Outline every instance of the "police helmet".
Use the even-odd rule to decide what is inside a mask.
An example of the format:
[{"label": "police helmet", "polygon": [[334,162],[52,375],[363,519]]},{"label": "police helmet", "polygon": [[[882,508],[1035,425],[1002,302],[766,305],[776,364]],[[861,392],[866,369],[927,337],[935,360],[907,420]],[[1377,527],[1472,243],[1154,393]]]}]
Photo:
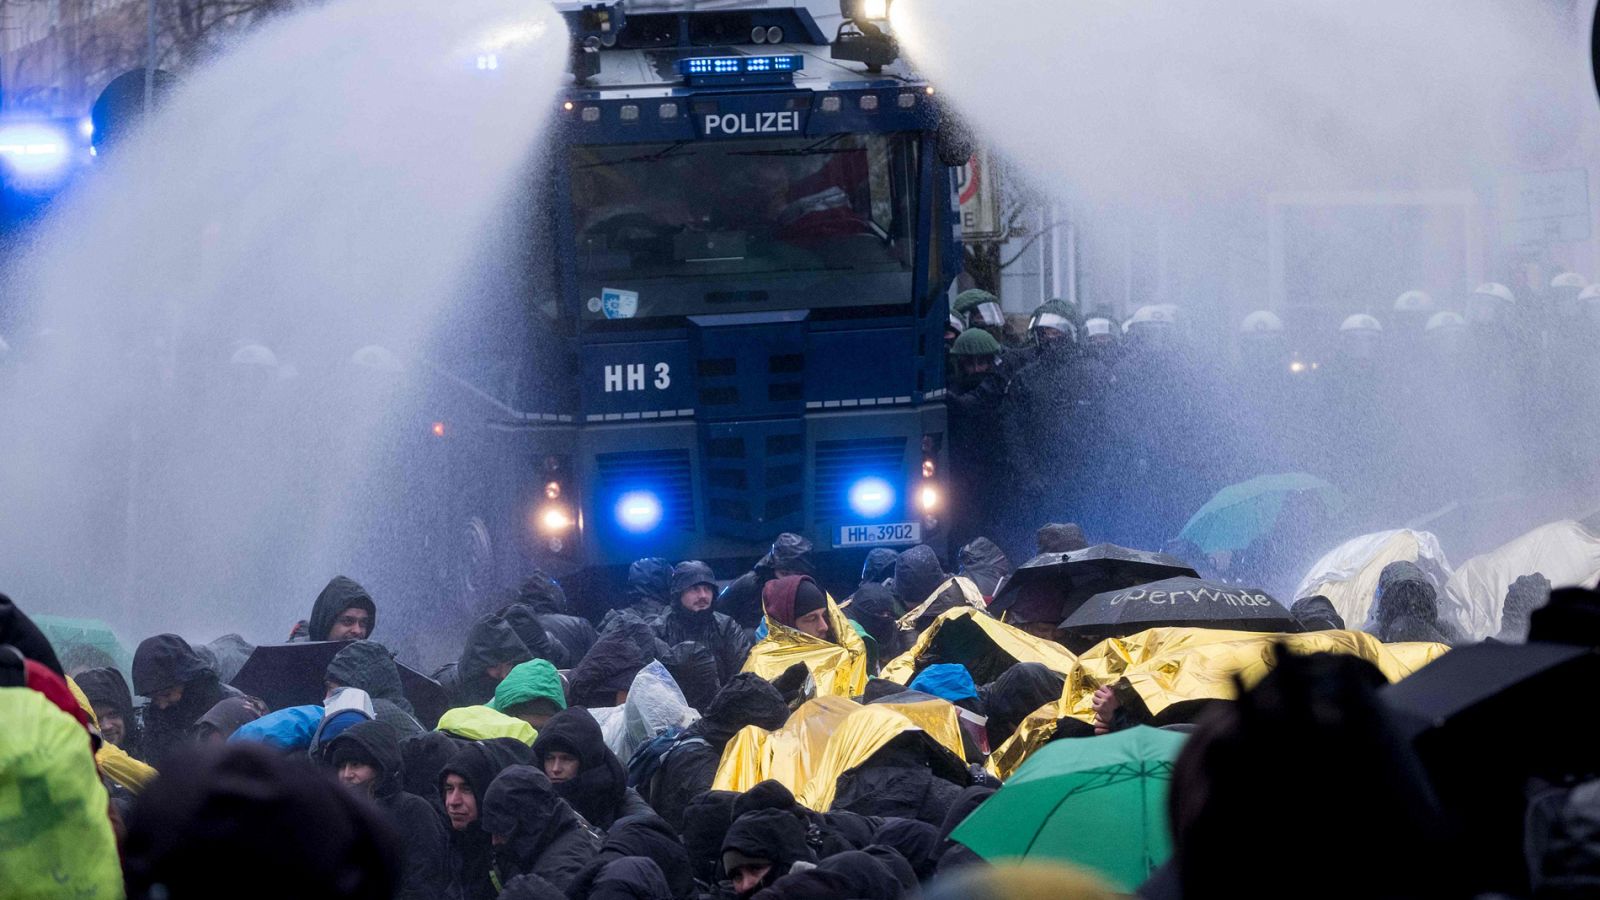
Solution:
[{"label": "police helmet", "polygon": [[1590,286],[1587,280],[1583,275],[1575,272],[1567,271],[1554,275],[1549,284],[1550,288],[1567,288],[1583,290]]},{"label": "police helmet", "polygon": [[1085,323],[1085,333],[1088,338],[1105,337],[1115,338],[1118,328],[1114,322],[1106,317],[1096,316],[1088,319]]},{"label": "police helmet", "polygon": [[1339,327],[1340,333],[1364,333],[1377,334],[1383,331],[1381,324],[1375,317],[1364,313],[1348,316]]},{"label": "police helmet", "polygon": [[1479,285],[1472,294],[1499,300],[1508,304],[1516,304],[1516,298],[1509,288],[1502,284],[1493,282],[1487,282]]},{"label": "police helmet", "polygon": [[1430,317],[1425,327],[1425,331],[1430,332],[1465,328],[1466,323],[1463,317],[1457,313],[1449,311],[1442,311],[1434,314]]},{"label": "police helmet", "polygon": [[958,334],[966,330],[965,320],[958,314],[953,311],[949,313],[947,321],[947,328],[954,331]]},{"label": "police helmet", "polygon": [[1247,335],[1280,333],[1284,330],[1284,326],[1279,316],[1268,310],[1258,310],[1249,314],[1242,320],[1240,328],[1241,333]]},{"label": "police helmet", "polygon": [[1177,306],[1170,304],[1145,305],[1138,309],[1129,321],[1129,326],[1152,326],[1171,327],[1177,320]]},{"label": "police helmet", "polygon": [[359,368],[392,373],[403,371],[403,367],[398,358],[390,351],[378,345],[367,345],[354,352],[350,359],[351,364]]},{"label": "police helmet", "polygon": [[953,310],[964,316],[968,327],[1004,326],[1005,319],[998,298],[989,292],[979,289],[969,289],[958,294],[953,304]]},{"label": "police helmet", "polygon": [[996,339],[992,335],[980,328],[972,328],[965,331],[956,339],[951,348],[950,354],[960,356],[993,356],[999,354],[1002,348]]},{"label": "police helmet", "polygon": [[1030,318],[1029,329],[1048,328],[1062,333],[1075,343],[1078,338],[1077,312],[1070,303],[1059,299],[1052,299],[1039,306]]},{"label": "police helmet", "polygon": [[270,349],[263,345],[256,343],[245,343],[235,349],[230,358],[230,364],[243,367],[259,367],[276,369],[279,364],[277,357]]},{"label": "police helmet", "polygon": [[1421,290],[1409,290],[1397,296],[1393,306],[1394,311],[1400,313],[1429,313],[1435,309],[1435,302],[1431,295]]},{"label": "police helmet", "polygon": [[1600,301],[1600,283],[1596,283],[1585,287],[1578,296],[1578,299],[1584,301]]}]

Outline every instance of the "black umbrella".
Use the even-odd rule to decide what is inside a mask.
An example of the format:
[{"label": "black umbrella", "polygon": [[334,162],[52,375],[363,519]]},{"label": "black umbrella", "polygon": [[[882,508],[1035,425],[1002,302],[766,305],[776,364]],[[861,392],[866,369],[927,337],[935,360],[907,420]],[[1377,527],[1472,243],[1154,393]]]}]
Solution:
[{"label": "black umbrella", "polygon": [[1177,577],[1093,595],[1060,625],[1061,629],[1083,637],[1098,638],[1128,635],[1151,628],[1169,626],[1214,628],[1258,632],[1298,632],[1301,628],[1293,615],[1276,600],[1259,589],[1190,577]]},{"label": "black umbrella", "polygon": [[[325,695],[325,676],[328,665],[346,642],[326,641],[265,645],[256,647],[230,683],[247,694],[262,699],[273,710],[292,706],[321,704]],[[417,718],[425,727],[432,728],[449,705],[445,692],[437,682],[396,661],[403,691],[413,707]]]},{"label": "black umbrella", "polygon": [[1600,688],[1600,651],[1587,647],[1548,643],[1509,644],[1491,641],[1452,650],[1402,680],[1383,688],[1382,697],[1395,712],[1403,733],[1414,739],[1432,731],[1453,731],[1457,737],[1471,741],[1474,728],[1503,729],[1508,720],[1527,720],[1534,715],[1528,706],[1533,703],[1552,718],[1582,718],[1577,712]]},{"label": "black umbrella", "polygon": [[997,616],[1025,598],[1031,607],[1043,599],[1048,606],[1050,600],[1060,599],[1058,617],[1071,615],[1086,600],[1095,594],[1180,576],[1197,577],[1197,572],[1178,558],[1162,553],[1133,549],[1111,544],[1100,544],[1075,551],[1040,554],[1023,565],[1000,586],[989,610]]}]

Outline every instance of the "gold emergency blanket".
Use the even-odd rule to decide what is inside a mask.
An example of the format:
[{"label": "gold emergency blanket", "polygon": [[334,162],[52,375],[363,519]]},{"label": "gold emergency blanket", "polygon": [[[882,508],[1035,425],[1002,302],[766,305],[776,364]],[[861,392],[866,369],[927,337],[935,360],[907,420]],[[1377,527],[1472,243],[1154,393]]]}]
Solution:
[{"label": "gold emergency blanket", "polygon": [[819,697],[801,706],[780,729],[769,732],[750,725],[738,732],[725,749],[711,788],[715,790],[744,791],[769,778],[787,786],[801,803],[817,811],[826,811],[832,803],[838,776],[866,761],[893,738],[908,731],[921,730],[960,758],[964,754],[956,707],[936,698],[913,703],[879,703],[864,706],[842,697]]},{"label": "gold emergency blanket", "polygon": [[1126,637],[1107,639],[1084,653],[1068,675],[1060,702],[1041,707],[1022,722],[1013,736],[990,756],[989,771],[1003,778],[1055,735],[1059,718],[1070,718],[1090,726],[1094,723],[1093,692],[1103,685],[1122,683],[1119,689],[1131,691],[1160,724],[1164,713],[1181,704],[1197,701],[1235,699],[1235,677],[1249,689],[1274,666],[1278,648],[1300,654],[1327,652],[1358,656],[1374,664],[1390,682],[1399,680],[1449,650],[1446,645],[1429,643],[1384,644],[1369,634],[1352,631],[1325,631],[1300,634],[1270,634],[1189,628],[1157,628]]},{"label": "gold emergency blanket", "polygon": [[834,641],[818,639],[765,617],[767,634],[751,651],[742,669],[770,680],[776,679],[796,663],[804,662],[816,683],[816,696],[852,697],[863,694],[868,677],[866,648],[864,642],[830,595],[826,598],[829,628]]},{"label": "gold emergency blanket", "polygon": [[978,684],[986,683],[1016,663],[1035,662],[1063,675],[1072,671],[1077,659],[1061,645],[1035,637],[978,610],[968,607],[957,607],[942,614],[923,632],[911,648],[885,665],[879,676],[906,685],[913,679],[925,657],[938,657],[932,661],[964,664]]}]

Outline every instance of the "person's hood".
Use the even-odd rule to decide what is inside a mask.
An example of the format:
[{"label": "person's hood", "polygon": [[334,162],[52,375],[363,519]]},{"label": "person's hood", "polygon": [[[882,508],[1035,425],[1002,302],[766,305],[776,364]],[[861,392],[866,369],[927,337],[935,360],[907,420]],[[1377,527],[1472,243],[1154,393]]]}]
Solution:
[{"label": "person's hood", "polygon": [[519,587],[517,593],[517,602],[530,606],[537,612],[543,614],[568,614],[568,600],[561,586],[549,575],[536,569]]},{"label": "person's hood", "polygon": [[566,709],[567,703],[560,676],[554,666],[547,659],[534,659],[517,665],[497,686],[494,695],[488,706],[501,713],[519,705],[540,699],[550,701],[558,711]]},{"label": "person's hood", "polygon": [[1000,582],[1014,572],[1014,568],[1000,548],[986,537],[978,537],[959,550],[959,566],[957,574],[970,578],[977,585],[984,596],[993,597]]},{"label": "person's hood", "polygon": [[516,862],[518,873],[531,871],[540,854],[563,829],[582,826],[568,803],[560,797],[544,773],[532,765],[513,765],[500,772],[489,785],[480,805],[480,819],[483,830],[491,835],[507,838],[505,843],[496,855],[507,854]]},{"label": "person's hood", "polygon": [[369,639],[376,629],[377,615],[375,603],[367,590],[353,579],[340,575],[330,580],[316,599],[307,626],[309,641],[327,641],[332,628],[341,612],[351,607],[365,609],[372,617],[372,626],[368,633]]},{"label": "person's hood", "polygon": [[898,622],[900,628],[921,632],[935,619],[952,609],[970,607],[987,616],[987,605],[977,585],[965,576],[951,576],[919,604],[913,606]]},{"label": "person's hood", "polygon": [[600,852],[600,858],[643,857],[655,861],[670,892],[656,896],[663,897],[684,898],[693,895],[694,874],[684,842],[665,820],[654,814],[629,816],[614,822],[608,831]]},{"label": "person's hood", "polygon": [[911,690],[920,691],[953,703],[964,700],[975,700],[979,697],[975,682],[964,665],[952,663],[928,665],[913,679],[909,686]]},{"label": "person's hood", "polygon": [[325,711],[321,705],[306,705],[280,709],[240,726],[228,739],[229,743],[260,743],[284,751],[304,751],[311,747],[313,738],[322,722]]},{"label": "person's hood", "polygon": [[442,797],[446,776],[453,774],[463,778],[471,788],[481,805],[491,784],[502,771],[513,766],[529,764],[532,759],[532,752],[528,745],[514,739],[497,738],[475,741],[457,750],[439,771],[434,781],[437,796]]},{"label": "person's hood", "polygon": [[1305,631],[1333,630],[1344,630],[1345,623],[1330,600],[1324,595],[1313,595],[1296,600],[1290,609],[1291,614],[1301,625]]},{"label": "person's hood", "polygon": [[1526,619],[1534,611],[1548,603],[1552,590],[1552,582],[1541,573],[1533,573],[1517,577],[1508,588],[1504,602],[1504,617]]},{"label": "person's hood", "polygon": [[710,566],[700,560],[689,560],[680,563],[672,569],[669,593],[669,600],[672,604],[682,606],[676,602],[685,590],[700,584],[709,585],[715,594],[717,587],[716,577]]},{"label": "person's hood", "polygon": [[948,578],[934,550],[926,545],[916,545],[901,553],[896,562],[893,587],[902,606],[908,609],[924,603],[943,582]]},{"label": "person's hood", "polygon": [[31,619],[17,607],[9,597],[0,592],[0,644],[7,644],[16,647],[24,657],[37,661],[59,675],[65,676],[64,670],[49,640]]},{"label": "person's hood", "polygon": [[841,876],[849,886],[849,896],[855,900],[898,900],[901,894],[900,882],[889,869],[873,856],[857,850],[833,854],[819,864],[818,869],[827,872],[833,872]]},{"label": "person's hood", "polygon": [[1425,622],[1434,622],[1437,618],[1436,590],[1423,571],[1413,562],[1401,560],[1390,563],[1380,572],[1373,613],[1374,619],[1380,627],[1386,626],[1403,616]]},{"label": "person's hood", "polygon": [[479,618],[470,628],[459,659],[457,671],[462,684],[472,693],[492,693],[493,684],[488,681],[487,668],[503,663],[519,664],[533,658],[527,647],[507,621],[501,616],[490,614]]},{"label": "person's hood", "polygon": [[230,682],[242,668],[256,648],[237,633],[227,633],[207,643],[195,647],[196,651],[202,654],[211,665],[221,681]]},{"label": "person's hood", "polygon": [[706,883],[715,883],[722,845],[732,820],[732,808],[739,795],[733,791],[710,790],[693,798],[684,809],[682,840],[697,879]]},{"label": "person's hood", "polygon": [[351,744],[359,748],[364,756],[378,763],[379,779],[374,791],[375,796],[387,797],[401,790],[404,776],[404,771],[399,732],[387,723],[375,721],[356,723],[322,748],[322,759],[330,766],[341,745]]},{"label": "person's hood", "polygon": [[781,533],[776,539],[770,549],[757,564],[757,569],[765,569],[768,574],[781,570],[802,574],[814,574],[813,546],[809,540],[802,536],[790,533]]},{"label": "person's hood", "polygon": [[735,733],[747,725],[754,725],[769,731],[778,729],[787,721],[790,711],[781,694],[772,684],[754,673],[741,673],[733,678],[717,694],[701,718],[691,729],[704,738],[714,747],[720,750]]},{"label": "person's hood", "polygon": [[991,747],[997,747],[1013,734],[1020,723],[1029,715],[1047,703],[1058,701],[1064,692],[1065,677],[1036,661],[1014,664],[980,692],[987,716],[986,730]]},{"label": "person's hood", "polygon": [[880,647],[886,646],[893,637],[896,629],[895,595],[887,585],[869,581],[859,587],[843,610],[851,619],[861,624]]},{"label": "person's hood", "polygon": [[576,705],[595,707],[614,707],[616,692],[628,690],[635,675],[650,661],[641,650],[640,639],[630,632],[631,625],[612,630],[600,638],[572,671],[569,679],[571,702]]},{"label": "person's hood", "polygon": [[[862,852],[869,854],[883,864],[900,883],[903,897],[915,897],[919,895],[922,877],[913,865],[897,847],[882,843],[873,843],[862,848]],[[930,871],[927,877],[931,879],[934,873]],[[894,821],[911,821],[902,819]]]},{"label": "person's hood", "polygon": [[505,619],[534,659],[554,660],[556,650],[541,618],[541,614],[529,605],[518,602],[509,604],[498,610],[496,614]]},{"label": "person's hood", "polygon": [[606,744],[600,725],[586,707],[571,707],[557,714],[549,720],[533,744],[534,764],[542,767],[548,752],[566,752],[579,758],[579,773],[576,777],[554,785],[554,791],[589,821],[604,829],[611,824],[627,790],[627,773],[622,763]]},{"label": "person's hood", "polygon": [[791,812],[771,808],[753,811],[740,816],[732,822],[723,841],[721,852],[735,851],[747,857],[772,861],[775,870],[781,873],[789,870],[795,862],[816,862],[816,856],[807,842],[805,825]]},{"label": "person's hood", "polygon": [[359,688],[345,687],[334,690],[324,701],[324,713],[311,742],[311,750],[314,755],[329,741],[361,720],[372,721],[376,716],[370,696]]},{"label": "person's hood", "polygon": [[198,731],[200,726],[208,726],[216,731],[226,739],[236,732],[242,726],[261,717],[254,700],[243,697],[231,697],[218,702],[196,721],[195,727]]},{"label": "person's hood", "polygon": [[976,809],[997,792],[993,787],[975,785],[964,788],[947,812],[939,828],[940,839],[948,845],[951,833]]},{"label": "person's hood", "polygon": [[767,779],[747,789],[734,801],[731,818],[736,819],[750,812],[763,809],[775,809],[792,812],[796,811],[797,803],[795,796],[785,785],[774,779]]},{"label": "person's hood", "polygon": [[671,586],[673,567],[666,559],[649,557],[636,560],[630,565],[627,576],[629,605],[644,605],[649,612],[658,612],[668,607],[673,601]]},{"label": "person's hood", "polygon": [[871,583],[882,584],[893,577],[895,566],[899,556],[899,552],[889,548],[875,548],[868,552],[861,574],[861,585]]},{"label": "person's hood", "polygon": [[214,673],[201,657],[181,636],[168,633],[146,638],[136,649],[132,664],[133,690],[138,695],[148,697],[167,689]]},{"label": "person's hood", "polygon": [[1038,529],[1036,533],[1036,544],[1038,553],[1061,553],[1085,549],[1089,546],[1081,527],[1072,523],[1050,523]]},{"label": "person's hood", "polygon": [[659,860],[641,856],[628,856],[605,862],[596,875],[588,896],[589,900],[665,900],[689,895],[677,891],[670,885],[667,877],[659,865]]},{"label": "person's hood", "polygon": [[330,661],[325,674],[325,679],[343,686],[359,688],[375,700],[387,700],[410,714],[415,713],[405,695],[399,671],[392,654],[384,645],[370,640],[348,642]]},{"label": "person's hood", "polygon": [[527,721],[506,715],[488,706],[456,707],[444,713],[437,723],[437,730],[470,740],[511,739],[530,747],[536,737],[536,730]]},{"label": "person's hood", "polygon": [[106,667],[86,670],[75,676],[75,680],[99,716],[110,712],[121,715],[132,726],[131,718],[134,708],[131,690],[121,671],[115,668]]},{"label": "person's hood", "polygon": [[938,827],[916,819],[900,818],[888,818],[872,835],[872,843],[892,847],[908,863],[918,880],[932,878],[943,850],[942,841]]},{"label": "person's hood", "polygon": [[797,597],[802,585],[809,584],[819,592],[825,594],[812,578],[806,575],[793,575],[769,581],[763,588],[762,601],[765,614],[774,621],[792,628],[796,619],[796,608]]}]

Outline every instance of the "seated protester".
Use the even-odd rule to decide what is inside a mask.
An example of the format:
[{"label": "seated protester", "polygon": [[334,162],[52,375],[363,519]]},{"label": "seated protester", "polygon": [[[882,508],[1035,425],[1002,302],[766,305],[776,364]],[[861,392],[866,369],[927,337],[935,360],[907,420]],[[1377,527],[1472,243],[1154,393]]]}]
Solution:
[{"label": "seated protester", "polygon": [[350,578],[341,575],[332,578],[315,600],[310,618],[296,623],[289,637],[289,642],[312,641],[339,641],[362,640],[370,638],[375,628],[376,620],[375,602],[365,588]]},{"label": "seated protester", "polygon": [[868,553],[864,563],[858,588],[870,584],[887,585],[893,578],[895,566],[899,556],[899,552],[889,548],[875,548]]},{"label": "seated protester", "polygon": [[897,643],[898,618],[905,611],[898,607],[895,595],[888,586],[876,583],[866,583],[859,587],[853,596],[841,609],[871,640],[868,648],[875,648],[881,660],[886,660],[888,654]]},{"label": "seated protester", "polygon": [[924,884],[932,880],[935,875],[943,843],[939,826],[916,820],[900,818],[889,818],[873,833],[872,843],[894,848],[910,867],[917,882]]},{"label": "seated protester", "polygon": [[599,725],[586,708],[572,707],[561,712],[550,719],[532,746],[534,761],[554,786],[556,792],[593,826],[605,832],[616,820],[629,816],[653,814],[635,790],[627,786],[627,773],[622,763],[606,745]]},{"label": "seated protester", "polygon": [[595,628],[587,619],[570,614],[567,597],[558,583],[545,573],[536,570],[518,589],[516,602],[533,610],[551,640],[549,660],[559,669],[572,669],[588,653],[598,639]]},{"label": "seated protester", "polygon": [[908,686],[910,690],[930,695],[979,713],[984,711],[975,682],[965,666],[957,663],[938,663],[928,666],[918,673]]},{"label": "seated protester", "polygon": [[1295,601],[1289,610],[1305,632],[1345,629],[1345,623],[1329,599],[1322,595],[1312,595]]},{"label": "seated protester", "polygon": [[678,898],[686,895],[674,893],[658,861],[644,856],[628,856],[608,861],[597,871],[590,885],[582,892],[573,892],[569,895],[575,900],[637,900],[641,898]]},{"label": "seated protester", "polygon": [[1064,692],[1065,677],[1040,663],[1029,662],[1013,665],[992,682],[980,688],[979,693],[987,715],[986,732],[991,748],[997,748],[1014,734],[1016,729],[1026,717],[1046,704],[1058,701]]},{"label": "seated protester", "polygon": [[560,675],[549,661],[544,659],[534,659],[517,665],[497,686],[489,707],[499,712],[525,721],[537,731],[542,730],[551,718],[568,707]]},{"label": "seated protester", "polygon": [[598,852],[602,838],[556,792],[554,786],[537,767],[526,765],[510,766],[494,778],[482,803],[482,827],[491,837],[496,870],[501,885],[511,888],[519,875],[528,874],[537,876],[564,892]]},{"label": "seated protester", "polygon": [[537,736],[535,729],[526,721],[500,713],[488,706],[472,706],[450,709],[441,717],[436,730],[458,739],[467,741],[500,738],[508,738],[517,740],[525,745],[531,746]]},{"label": "seated protester", "polygon": [[827,609],[827,594],[808,576],[788,576],[768,582],[763,591],[763,605],[767,615],[774,622],[821,640],[838,643],[838,637],[832,634]]},{"label": "seated protester", "polygon": [[873,834],[879,821],[845,811],[818,813],[798,803],[790,790],[778,781],[770,779],[757,784],[742,794],[733,803],[731,814],[733,820],[758,809],[777,809],[795,816],[806,830],[808,843],[820,859],[836,853],[859,849],[871,843]]},{"label": "seated protester", "polygon": [[628,586],[626,603],[622,608],[645,620],[654,619],[671,607],[676,593],[672,590],[673,566],[665,559],[653,557],[638,559],[630,565],[627,577]]},{"label": "seated protester", "polygon": [[822,860],[816,871],[838,875],[845,886],[845,891],[837,896],[847,896],[856,900],[898,900],[902,894],[902,885],[891,870],[876,857],[858,850],[854,850],[832,855]]},{"label": "seated protester", "polygon": [[199,744],[218,744],[226,742],[240,727],[258,719],[267,711],[264,703],[254,697],[234,697],[220,701],[198,720],[192,730],[192,739]]},{"label": "seated protester", "polygon": [[545,629],[541,616],[530,606],[515,602],[511,602],[499,608],[495,614],[505,619],[524,644],[534,659],[551,660],[555,658],[565,658],[565,649],[558,649],[558,645]]},{"label": "seated protester", "polygon": [[357,794],[373,801],[386,816],[402,841],[400,900],[431,900],[445,895],[450,884],[449,851],[449,834],[444,820],[426,799],[403,790],[403,764],[399,746],[400,733],[382,720],[356,723],[324,746],[319,760],[333,769],[342,783]]},{"label": "seated protester", "polygon": [[224,698],[243,696],[241,692],[220,682],[216,675],[184,639],[174,634],[162,634],[142,640],[135,652],[132,665],[134,692],[151,699],[143,720],[143,760],[158,769],[169,752],[184,742],[198,719]]},{"label": "seated protester", "polygon": [[[595,644],[571,672],[568,693],[570,705],[598,708],[623,705],[635,675],[652,659],[641,648],[641,635],[633,634],[634,629],[643,629],[646,633],[649,629],[638,622],[610,631]],[[655,639],[651,634],[648,639],[653,646]]]},{"label": "seated protester", "polygon": [[86,670],[76,675],[75,680],[92,705],[99,722],[102,739],[119,747],[135,758],[140,757],[140,724],[134,708],[131,690],[119,669],[107,667]]},{"label": "seated protester", "polygon": [[415,717],[415,712],[404,692],[398,668],[385,645],[366,640],[356,640],[341,648],[330,662],[325,673],[325,687],[328,693],[339,687],[354,687],[365,691],[371,699],[377,720],[386,722],[396,729],[403,737],[421,733],[425,730]]},{"label": "seated protester", "polygon": [[[618,820],[607,833],[598,853],[582,873],[575,878],[567,893],[574,898],[604,896],[605,869],[619,860],[631,857],[653,860],[659,869],[663,890],[647,896],[663,898],[688,898],[696,896],[694,877],[688,852],[676,833],[660,817],[653,814],[643,814]],[[712,850],[709,855],[714,862],[718,851]]]},{"label": "seated protester", "polygon": [[786,812],[774,809],[761,809],[744,814],[733,821],[723,841],[721,856],[723,873],[731,881],[735,896],[741,900],[752,897],[795,869],[797,863],[814,865],[818,860],[807,842],[805,828],[798,819]]},{"label": "seated protester", "polygon": [[900,884],[903,897],[916,898],[921,894],[921,882],[911,864],[895,847],[885,844],[872,844],[861,850],[876,859],[887,868]]},{"label": "seated protester", "polygon": [[986,537],[978,537],[960,549],[958,558],[959,566],[957,574],[971,579],[978,587],[982,595],[991,602],[1001,581],[1013,573],[1014,568],[1000,548]]},{"label": "seated protester", "polygon": [[[950,576],[945,573],[935,551],[927,545],[916,545],[901,553],[896,562],[895,573],[891,586],[901,607],[909,611],[924,603]],[[896,651],[884,651],[892,655]]]},{"label": "seated protester", "polygon": [[832,811],[852,812],[871,817],[896,817],[913,819],[939,825],[971,779],[965,763],[925,733],[918,731],[904,733],[892,739],[864,762],[839,776]]},{"label": "seated protester", "polygon": [[682,840],[690,862],[691,871],[700,894],[716,894],[719,878],[721,846],[733,819],[733,805],[740,795],[730,791],[707,791],[691,799],[683,815]]},{"label": "seated protester", "polygon": [[1457,638],[1439,621],[1435,587],[1415,563],[1402,560],[1390,563],[1381,570],[1368,630],[1385,643],[1402,642],[1435,642],[1453,644]]},{"label": "seated protester", "polygon": [[454,707],[481,705],[489,701],[500,681],[517,665],[534,658],[525,645],[503,617],[491,614],[478,618],[469,631],[458,661],[442,667],[433,676],[446,691]]},{"label": "seated protester", "polygon": [[939,825],[939,835],[938,860],[935,871],[939,877],[957,869],[974,865],[984,865],[985,861],[966,846],[950,839],[950,834],[979,806],[997,791],[995,787],[974,785],[963,790],[952,805]]},{"label": "seated protester", "polygon": [[399,745],[402,757],[403,789],[429,801],[442,820],[446,820],[443,804],[435,783],[437,773],[444,767],[457,752],[471,742],[444,732],[432,731],[418,735],[402,738]]},{"label": "seated protester", "polygon": [[718,597],[715,603],[716,611],[728,616],[753,636],[761,622],[763,613],[762,596],[765,584],[772,579],[792,575],[811,575],[816,571],[812,558],[813,547],[810,541],[801,535],[783,532],[777,537],[769,551],[752,569],[729,584]]},{"label": "seated protester", "polygon": [[781,695],[771,683],[752,673],[740,673],[719,692],[700,720],[689,726],[660,756],[657,767],[637,785],[648,804],[677,831],[685,827],[684,812],[691,800],[710,789],[724,748],[736,732],[750,724],[771,731],[782,726],[790,712]]},{"label": "seated protester", "polygon": [[453,890],[450,896],[468,900],[494,900],[500,890],[495,882],[492,840],[481,824],[481,805],[493,781],[506,768],[525,764],[531,760],[531,749],[515,739],[498,738],[473,742],[461,748],[437,773],[435,790],[441,801],[450,829],[450,871]]},{"label": "seated protester", "polygon": [[1526,643],[1533,613],[1548,603],[1552,592],[1552,583],[1541,573],[1520,576],[1509,586],[1504,600],[1500,630],[1495,636],[1498,641],[1509,643]]},{"label": "seated protester", "polygon": [[717,589],[715,577],[709,566],[697,560],[681,562],[672,570],[671,591],[672,604],[653,621],[652,626],[655,636],[670,646],[692,641],[710,649],[716,661],[719,688],[740,671],[752,645],[749,635],[730,617],[712,609]]},{"label": "seated protester", "polygon": [[324,702],[324,712],[313,734],[308,751],[313,759],[319,757],[326,745],[349,728],[363,721],[374,721],[375,715],[370,698],[363,690],[355,688],[339,688],[330,694]]}]

